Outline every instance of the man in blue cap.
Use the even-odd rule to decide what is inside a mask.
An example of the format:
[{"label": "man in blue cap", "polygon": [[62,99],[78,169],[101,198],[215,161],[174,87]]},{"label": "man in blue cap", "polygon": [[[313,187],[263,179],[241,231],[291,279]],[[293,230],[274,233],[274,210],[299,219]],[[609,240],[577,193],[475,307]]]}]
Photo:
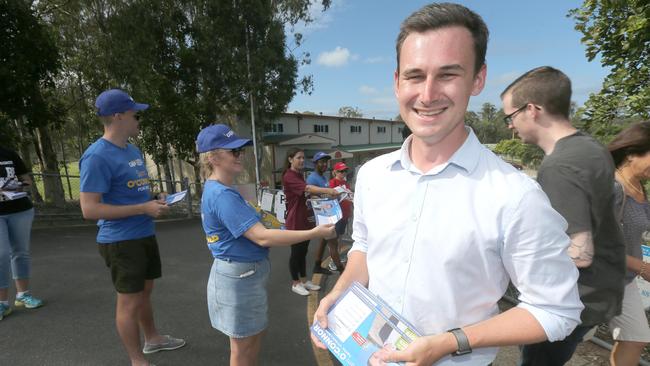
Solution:
[{"label": "man in blue cap", "polygon": [[[313,155],[312,161],[314,164],[314,171],[310,173],[306,180],[307,184],[329,189],[329,184],[328,180],[324,175],[328,168],[331,156],[321,151],[320,151]],[[313,273],[332,274],[328,269],[321,266],[322,258],[324,254],[325,248],[328,242],[326,239],[321,239],[315,258]]]},{"label": "man in blue cap", "polygon": [[[80,202],[84,218],[98,221],[99,231],[97,237],[99,251],[110,270],[113,283],[117,292],[116,315],[116,327],[133,365],[149,365],[143,354],[179,348],[185,345],[185,341],[166,335],[160,335],[154,324],[151,297],[154,279],[161,277],[161,265],[158,247],[155,236],[153,219],[169,212],[163,195],[152,198],[149,179],[143,156],[138,148],[128,143],[128,139],[138,136],[139,130],[139,112],[149,108],[148,104],[136,103],[124,90],[113,89],[102,92],[96,99],[97,114],[104,127],[104,134],[86,150],[80,160]],[[145,345],[141,349],[140,330],[144,333]]]}]

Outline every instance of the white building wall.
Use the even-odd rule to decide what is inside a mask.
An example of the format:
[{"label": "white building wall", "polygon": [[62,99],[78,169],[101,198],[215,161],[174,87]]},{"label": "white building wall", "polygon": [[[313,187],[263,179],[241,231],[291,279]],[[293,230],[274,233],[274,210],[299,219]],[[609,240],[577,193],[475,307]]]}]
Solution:
[{"label": "white building wall", "polygon": [[[340,145],[344,146],[349,145],[354,145],[369,144],[370,142],[369,135],[368,120],[363,120],[349,119],[343,118],[341,124],[341,136]],[[360,127],[361,131],[359,132],[351,132],[353,125],[355,129]]]},{"label": "white building wall", "polygon": [[[302,117],[300,129],[301,134],[315,134],[335,140],[335,145],[338,144],[339,138],[338,123],[338,119],[324,118],[320,118],[317,116],[308,115]],[[328,126],[327,132],[315,132],[314,126]]]},{"label": "white building wall", "polygon": [[273,123],[282,123],[283,127],[283,132],[280,134],[285,134],[287,135],[294,134],[292,135],[299,134],[298,121],[298,120],[297,116],[288,116],[284,115],[280,117]]},{"label": "white building wall", "polygon": [[[391,128],[392,122],[378,121],[373,121],[369,123],[370,143],[373,144],[382,144],[391,143],[391,132],[392,134]],[[383,128],[383,132],[378,132],[378,130]]]}]

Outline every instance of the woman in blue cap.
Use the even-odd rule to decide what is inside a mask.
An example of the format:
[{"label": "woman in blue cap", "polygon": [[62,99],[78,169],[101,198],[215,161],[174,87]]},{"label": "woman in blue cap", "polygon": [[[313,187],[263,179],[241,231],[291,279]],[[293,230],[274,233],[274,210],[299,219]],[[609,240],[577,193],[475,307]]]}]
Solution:
[{"label": "woman in blue cap", "polygon": [[268,281],[270,266],[268,258],[268,247],[285,246],[319,237],[331,236],[334,232],[334,225],[324,225],[308,230],[299,231],[267,229],[260,223],[260,217],[233,186],[235,177],[243,171],[242,158],[243,149],[253,142],[248,139],[240,138],[226,125],[218,124],[203,128],[197,138],[197,149],[200,154],[201,172],[206,181],[201,203],[202,223],[206,236],[208,246],[214,258],[207,288],[208,308],[212,326],[230,337],[230,365],[257,365],[263,331],[268,325],[267,310],[268,306],[266,285]]}]

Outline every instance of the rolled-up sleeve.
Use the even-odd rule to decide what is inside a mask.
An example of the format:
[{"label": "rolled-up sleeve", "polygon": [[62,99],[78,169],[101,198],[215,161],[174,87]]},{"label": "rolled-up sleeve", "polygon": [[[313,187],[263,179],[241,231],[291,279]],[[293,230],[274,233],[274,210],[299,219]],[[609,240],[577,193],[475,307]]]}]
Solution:
[{"label": "rolled-up sleeve", "polygon": [[566,252],[571,239],[566,235],[567,222],[552,207],[546,195],[539,189],[531,189],[524,193],[506,216],[504,221],[505,229],[504,246],[502,254],[503,262],[513,284],[519,292],[519,307],[528,311],[534,316],[544,329],[549,342],[565,339],[580,322],[580,313],[584,307],[579,297],[577,282],[579,274],[577,268]]}]

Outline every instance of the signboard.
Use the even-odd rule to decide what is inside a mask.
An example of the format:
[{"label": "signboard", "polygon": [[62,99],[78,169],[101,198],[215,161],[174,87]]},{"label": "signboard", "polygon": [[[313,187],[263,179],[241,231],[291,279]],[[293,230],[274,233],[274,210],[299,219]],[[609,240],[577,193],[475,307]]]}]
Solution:
[{"label": "signboard", "polygon": [[[645,309],[650,309],[650,283],[641,278],[642,277],[636,276],[637,285],[640,292],[643,305]],[[650,246],[646,245],[642,245],[643,260],[647,262],[650,261]]]}]

